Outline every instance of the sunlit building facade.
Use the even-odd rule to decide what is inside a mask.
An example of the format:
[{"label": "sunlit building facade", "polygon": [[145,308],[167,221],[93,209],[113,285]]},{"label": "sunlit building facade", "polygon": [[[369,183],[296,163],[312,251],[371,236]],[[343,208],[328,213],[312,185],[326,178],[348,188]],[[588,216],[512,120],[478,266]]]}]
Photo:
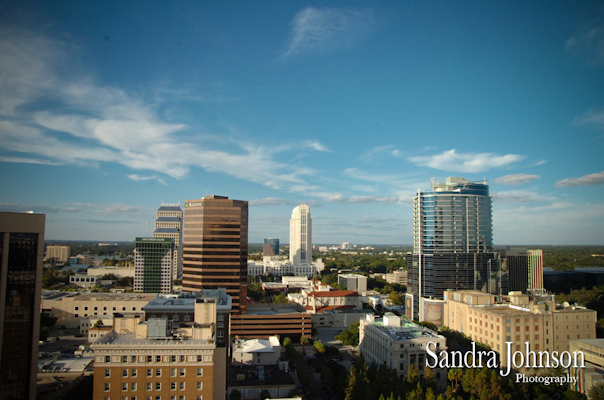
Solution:
[{"label": "sunlit building facade", "polygon": [[222,287],[226,288],[227,293],[232,299],[232,309],[234,314],[245,314],[247,305],[247,267],[248,245],[248,202],[230,199],[223,196],[210,195],[198,200],[186,200],[185,205],[183,252],[183,291],[198,292],[203,289],[217,289]]}]

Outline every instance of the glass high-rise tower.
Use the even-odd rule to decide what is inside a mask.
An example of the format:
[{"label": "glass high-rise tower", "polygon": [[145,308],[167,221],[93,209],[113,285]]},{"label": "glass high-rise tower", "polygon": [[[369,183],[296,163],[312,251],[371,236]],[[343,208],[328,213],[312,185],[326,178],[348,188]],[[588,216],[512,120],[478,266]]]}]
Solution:
[{"label": "glass high-rise tower", "polygon": [[423,310],[420,309],[419,298],[442,299],[443,293],[446,289],[473,289],[493,293],[500,293],[505,287],[502,278],[501,263],[497,254],[493,253],[491,198],[487,182],[474,182],[458,177],[450,177],[444,182],[431,181],[431,192],[419,192],[413,201],[414,217],[414,252],[408,256],[409,280],[413,297],[412,314],[423,321]]},{"label": "glass high-rise tower", "polygon": [[40,319],[41,287],[44,251],[45,215],[41,214],[0,212],[0,355],[0,399],[33,399],[36,395],[37,366]]}]

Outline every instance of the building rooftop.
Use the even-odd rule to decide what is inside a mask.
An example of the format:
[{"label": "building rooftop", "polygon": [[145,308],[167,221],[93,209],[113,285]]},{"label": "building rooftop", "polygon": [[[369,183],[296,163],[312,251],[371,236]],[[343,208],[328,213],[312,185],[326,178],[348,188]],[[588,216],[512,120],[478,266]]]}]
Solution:
[{"label": "building rooftop", "polygon": [[308,293],[308,296],[321,297],[343,297],[350,296],[357,297],[359,296],[358,292],[354,291],[342,290],[334,290],[330,291],[315,291]]},{"label": "building rooftop", "polygon": [[176,228],[172,227],[165,227],[161,228],[156,228],[154,231],[154,233],[177,233],[181,232]]},{"label": "building rooftop", "polygon": [[383,324],[383,320],[378,320],[369,324],[380,330],[383,334],[388,335],[391,339],[399,341],[400,340],[410,340],[420,338],[434,338],[445,339],[444,336],[440,335],[433,331],[425,327],[416,324],[410,321],[402,319],[401,322],[401,326],[387,326]]},{"label": "building rooftop", "polygon": [[161,205],[158,211],[178,211],[182,212],[182,210],[180,207],[180,205]]},{"label": "building rooftop", "polygon": [[242,340],[234,344],[234,349],[246,353],[274,353],[276,348],[280,348],[280,344],[278,339],[276,336],[272,336],[267,339],[256,339]]},{"label": "building rooftop", "polygon": [[70,293],[70,295],[60,296],[44,297],[45,300],[53,299],[72,298],[78,301],[145,301],[150,301],[156,297],[156,294],[140,293],[105,293],[95,292],[93,293]]},{"label": "building rooftop", "polygon": [[161,216],[156,219],[156,222],[181,222],[182,220],[180,218],[171,216]]},{"label": "building rooftop", "polygon": [[170,347],[185,347],[210,345],[213,347],[215,343],[213,339],[177,339],[169,336],[156,339],[150,339],[136,336],[135,334],[118,334],[113,332],[106,335],[95,342],[93,346],[98,347],[110,345],[125,346],[149,346],[158,349]]}]

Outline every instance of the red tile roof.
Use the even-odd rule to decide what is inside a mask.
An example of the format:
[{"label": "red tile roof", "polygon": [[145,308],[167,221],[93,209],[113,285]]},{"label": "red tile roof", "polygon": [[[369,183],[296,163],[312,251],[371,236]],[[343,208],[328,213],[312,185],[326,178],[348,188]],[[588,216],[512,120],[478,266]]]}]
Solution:
[{"label": "red tile roof", "polygon": [[[343,306],[317,306],[316,309],[316,313],[322,313],[326,311],[335,310],[339,310],[337,309],[344,310],[351,310],[355,308],[353,305],[345,305]],[[311,311],[313,310],[313,306],[305,306],[306,310]]]},{"label": "red tile roof", "polygon": [[359,296],[357,292],[356,291],[340,290],[335,290],[331,291],[314,291],[309,293],[308,296],[321,297],[334,297]]}]

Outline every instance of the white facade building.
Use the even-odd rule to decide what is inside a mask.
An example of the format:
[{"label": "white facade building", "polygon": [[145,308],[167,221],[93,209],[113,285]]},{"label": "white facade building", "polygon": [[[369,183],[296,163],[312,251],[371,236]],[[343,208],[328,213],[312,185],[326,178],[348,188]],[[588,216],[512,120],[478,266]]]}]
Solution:
[{"label": "white facade building", "polygon": [[281,354],[281,348],[279,340],[276,336],[271,336],[267,339],[236,340],[233,344],[232,359],[232,365],[277,365]]},{"label": "white facade building", "polygon": [[[404,319],[391,313],[386,313],[383,318],[377,318],[372,315],[360,321],[359,332],[359,349],[368,363],[374,362],[378,365],[384,364],[388,367],[396,370],[398,375],[402,377],[406,376],[409,365],[414,364],[418,368],[420,375],[423,375],[427,360],[427,345],[431,342],[430,349],[437,354],[447,349],[445,337],[431,330]],[[447,382],[447,369],[433,368],[436,378],[435,380],[440,389],[445,389]]]},{"label": "white facade building", "polygon": [[287,260],[276,260],[271,257],[264,257],[262,262],[248,261],[247,275],[256,277],[265,276],[270,274],[276,276],[300,276],[312,278],[316,274],[320,274],[325,267],[325,265],[321,258],[309,264],[296,265]]},{"label": "white facade building", "polygon": [[367,292],[367,277],[363,275],[355,274],[339,274],[338,277],[338,284],[344,287],[348,290],[356,291],[363,295]]},{"label": "white facade building", "polygon": [[306,265],[312,263],[312,221],[309,206],[305,204],[301,204],[293,209],[290,222],[290,262],[294,265]]}]

